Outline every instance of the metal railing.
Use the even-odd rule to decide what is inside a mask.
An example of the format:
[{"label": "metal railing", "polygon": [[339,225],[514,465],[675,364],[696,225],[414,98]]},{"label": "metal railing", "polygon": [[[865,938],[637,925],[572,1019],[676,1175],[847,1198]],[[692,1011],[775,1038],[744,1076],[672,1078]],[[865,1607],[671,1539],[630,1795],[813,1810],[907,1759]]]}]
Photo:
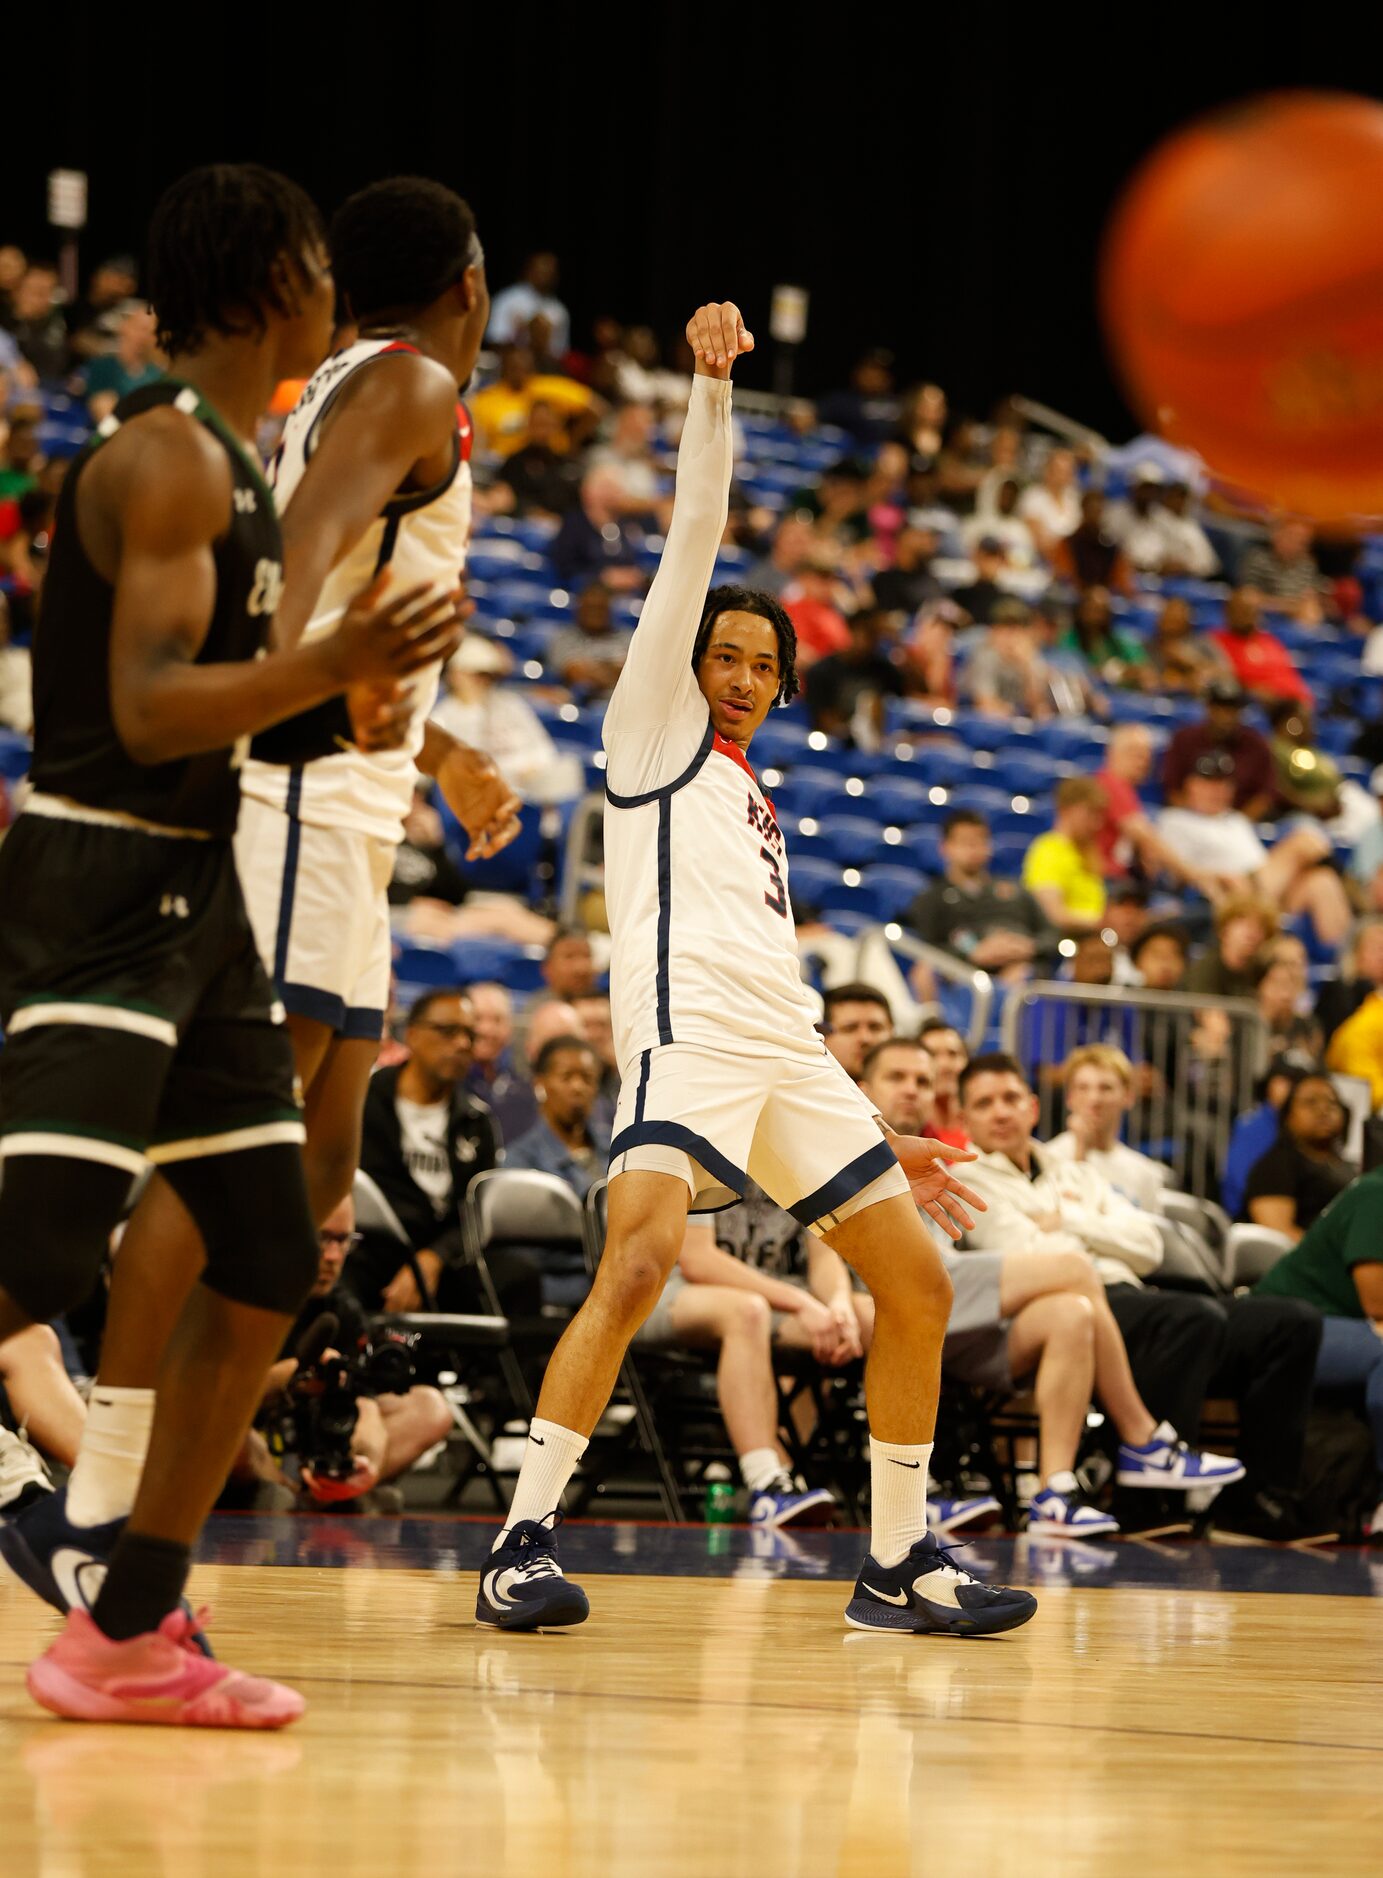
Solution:
[{"label": "metal railing", "polygon": [[[897,925],[867,927],[859,933],[854,976],[877,987],[889,1000],[898,1033],[913,1034],[925,1018],[937,1013],[954,1022],[972,1055],[983,1046],[996,994],[993,980],[986,972],[970,967],[950,953],[921,941]],[[934,978],[961,994],[959,1000],[948,997],[930,1001],[918,1000],[910,980],[898,962],[900,957],[927,965]]]},{"label": "metal railing", "polygon": [[1178,1187],[1201,1198],[1215,1198],[1234,1120],[1252,1104],[1254,1086],[1266,1063],[1266,1030],[1253,1002],[1222,997],[1037,981],[1009,992],[1000,1029],[1005,1049],[1020,1061],[1041,1101],[1038,1136],[1045,1139],[1064,1126],[1063,1067],[1074,1049],[1097,1043],[1115,1045],[1132,1060],[1137,1078],[1135,1100],[1125,1125],[1128,1144],[1175,1168]]}]

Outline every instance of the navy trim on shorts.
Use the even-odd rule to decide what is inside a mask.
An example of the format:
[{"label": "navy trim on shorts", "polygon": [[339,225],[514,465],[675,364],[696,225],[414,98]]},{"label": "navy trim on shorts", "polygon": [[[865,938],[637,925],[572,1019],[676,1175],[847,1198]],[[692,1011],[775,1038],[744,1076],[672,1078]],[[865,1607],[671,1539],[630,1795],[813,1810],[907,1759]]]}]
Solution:
[{"label": "navy trim on shorts", "polygon": [[610,1163],[631,1148],[646,1145],[670,1146],[687,1153],[721,1184],[742,1197],[749,1178],[702,1136],[678,1123],[654,1120],[633,1123],[616,1136],[610,1147]]},{"label": "navy trim on shorts", "polygon": [[342,1038],[366,1040],[378,1043],[382,1039],[386,1013],[381,1009],[371,1009],[367,1007],[346,1007],[343,1021],[337,1028]]},{"label": "navy trim on shorts", "polygon": [[288,821],[275,952],[273,975],[282,995],[290,937],[300,851],[302,825],[299,819],[304,766],[299,764],[290,768],[285,799],[285,813]]},{"label": "navy trim on shorts", "polygon": [[311,986],[285,983],[279,986],[279,996],[287,1012],[324,1024],[336,1032],[342,1031],[347,1015],[347,1006],[341,997]]},{"label": "navy trim on shorts", "polygon": [[657,951],[655,989],[659,1045],[670,1045],[674,1040],[670,1016],[670,934],[672,907],[671,884],[671,799],[665,798],[658,803],[658,900]]},{"label": "navy trim on shorts", "polygon": [[630,809],[644,806],[657,801],[664,801],[692,781],[703,766],[713,747],[715,732],[708,716],[706,732],[699,747],[686,770],[671,783],[639,795],[625,797],[616,794],[606,785],[605,793],[607,802],[616,809]]},{"label": "navy trim on shorts", "polygon": [[803,1225],[809,1227],[853,1198],[866,1186],[897,1164],[897,1155],[886,1140],[881,1140],[841,1170],[827,1183],[786,1210]]}]

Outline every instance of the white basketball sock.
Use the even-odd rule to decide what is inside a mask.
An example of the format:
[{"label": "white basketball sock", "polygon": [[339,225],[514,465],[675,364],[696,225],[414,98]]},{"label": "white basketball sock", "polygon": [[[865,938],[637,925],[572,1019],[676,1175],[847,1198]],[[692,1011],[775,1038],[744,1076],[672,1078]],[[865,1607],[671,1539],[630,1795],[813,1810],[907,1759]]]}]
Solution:
[{"label": "white basketball sock", "polygon": [[516,1524],[528,1520],[542,1520],[560,1507],[562,1495],[587,1446],[588,1438],[553,1422],[535,1418],[530,1425],[525,1455],[504,1529],[496,1543],[501,1545]]},{"label": "white basketball sock", "polygon": [[90,1526],[127,1516],[132,1512],[148,1448],[155,1405],[155,1390],[104,1386],[98,1378],[90,1396],[86,1423],[67,1488],[67,1514],[74,1524]]},{"label": "white basketball sock", "polygon": [[928,1474],[933,1444],[904,1445],[881,1442],[870,1436],[871,1488],[871,1554],[881,1566],[897,1566],[927,1531],[926,1508]]},{"label": "white basketball sock", "polygon": [[767,1447],[749,1451],[739,1457],[739,1465],[744,1483],[751,1493],[762,1492],[784,1469],[784,1463],[775,1448]]}]

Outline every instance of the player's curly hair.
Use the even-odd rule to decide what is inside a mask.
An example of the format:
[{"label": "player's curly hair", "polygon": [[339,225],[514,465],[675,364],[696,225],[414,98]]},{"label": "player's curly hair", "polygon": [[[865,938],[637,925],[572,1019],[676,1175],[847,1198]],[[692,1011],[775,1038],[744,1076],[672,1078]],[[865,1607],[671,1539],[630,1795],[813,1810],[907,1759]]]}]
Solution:
[{"label": "player's curly hair", "polygon": [[188,172],[166,190],[153,211],[148,238],[147,290],[157,318],[159,344],[170,356],[195,353],[210,334],[264,334],[267,309],[285,315],[293,310],[284,293],[280,270],[285,262],[306,282],[308,254],[325,247],[325,229],[314,203],[297,184],[258,164],[210,164]]},{"label": "player's curly hair", "polygon": [[394,177],[370,185],[348,198],[331,221],[330,242],[338,290],[351,315],[359,321],[416,313],[438,299],[480,256],[474,215],[467,203],[444,185],[423,177]]},{"label": "player's curly hair", "polygon": [[743,612],[759,616],[771,624],[776,635],[779,666],[779,682],[774,704],[785,704],[798,694],[799,684],[797,669],[797,635],[791,620],[779,602],[768,593],[734,585],[725,585],[710,589],[693,647],[692,666],[695,671],[705,651],[715,621],[720,614],[732,611]]}]

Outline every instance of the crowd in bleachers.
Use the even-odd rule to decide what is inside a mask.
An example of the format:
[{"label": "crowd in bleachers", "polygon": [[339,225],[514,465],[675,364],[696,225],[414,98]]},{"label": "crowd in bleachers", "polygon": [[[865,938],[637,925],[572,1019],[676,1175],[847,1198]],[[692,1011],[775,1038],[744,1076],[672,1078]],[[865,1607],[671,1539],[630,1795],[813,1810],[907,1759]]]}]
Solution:
[{"label": "crowd in bleachers", "polygon": [[[1072,424],[1058,436],[1010,398],[978,422],[933,385],[899,386],[889,353],[874,349],[816,403],[736,392],[736,473],[716,579],[771,590],[795,623],[804,693],[766,722],[751,752],[786,835],[804,970],[823,993],[826,1041],[863,1078],[869,1048],[920,1032],[925,1050],[903,1054],[917,1119],[958,1144],[975,1133],[960,1079],[968,1054],[1037,1096],[1045,1135],[1024,1212],[1063,1255],[1109,1252],[1046,1217],[1077,1205],[1053,1169],[1070,1162],[1116,1197],[1133,1180],[1156,1257],[1107,1282],[1139,1383],[1162,1424],[1193,1440],[1204,1395],[1234,1398],[1249,1472],[1239,1523],[1272,1537],[1300,1530],[1292,1509],[1319,1325],[1291,1340],[1291,1311],[1236,1311],[1235,1292],[1311,1231],[1371,1153],[1383,1082],[1383,824],[1374,778],[1383,750],[1383,536],[1315,538],[1306,523],[1248,509],[1199,465],[1150,437],[1113,450]],[[455,1218],[471,1179],[499,1162],[552,1174],[583,1198],[599,1176],[615,1095],[599,865],[600,727],[668,527],[678,437],[691,385],[690,355],[612,317],[574,334],[553,257],[538,255],[494,302],[489,351],[467,403],[475,429],[475,523],[467,581],[476,612],[435,711],[451,733],[492,753],[526,804],[521,837],[494,860],[470,865],[447,810],[420,791],[395,870],[397,1032],[372,1093],[364,1163],[406,1227],[407,1256],[366,1234],[344,1274],[365,1309],[474,1308]],[[159,370],[132,265],[103,264],[78,303],[62,303],[54,269],[0,246],[0,827],[21,801],[31,725],[26,667],[56,495],[67,462],[118,398]],[[726,1250],[758,1275],[733,1306],[667,1301],[658,1334],[720,1345],[756,1375],[777,1347],[848,1367],[869,1340],[848,1284],[760,1207],[753,1227],[689,1241],[683,1288],[724,1290]],[[1182,1314],[1178,1388],[1140,1354],[1149,1307],[1112,1296],[1166,1264],[1166,1185],[1189,1189],[1198,1288],[1155,1292],[1157,1310]],[[588,1279],[576,1252],[494,1261],[501,1304],[516,1317],[569,1308]],[[1383,1455],[1383,1367],[1366,1344],[1328,1329],[1316,1381],[1364,1388]],[[753,1417],[735,1438],[751,1500],[791,1491],[789,1451]],[[1071,1057],[1095,1047],[1119,1088],[1105,1112],[1065,1074]],[[1075,1446],[1047,1430],[1038,1493],[1074,1478]],[[1298,1421],[1268,1427],[1249,1372],[1277,1374]],[[442,1161],[414,1131],[428,1107],[450,1118]],[[1293,1294],[1308,1312],[1349,1298],[1308,1275]],[[721,1376],[728,1426],[743,1397]]]}]

